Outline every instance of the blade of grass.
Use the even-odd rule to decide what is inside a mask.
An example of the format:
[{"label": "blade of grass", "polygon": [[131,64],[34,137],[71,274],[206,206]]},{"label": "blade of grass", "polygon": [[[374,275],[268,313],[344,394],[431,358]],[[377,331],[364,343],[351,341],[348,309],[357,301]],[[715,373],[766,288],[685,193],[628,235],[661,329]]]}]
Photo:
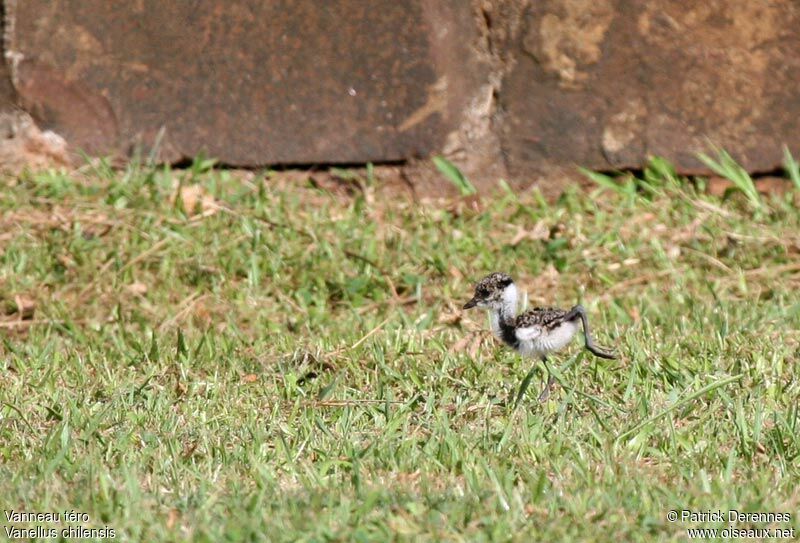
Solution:
[{"label": "blade of grass", "polygon": [[462,196],[468,196],[476,194],[477,190],[460,170],[450,161],[440,156],[434,156],[432,160],[434,164],[437,168],[445,177],[449,181],[457,188]]},{"label": "blade of grass", "polygon": [[534,365],[522,381],[518,390],[514,404],[514,409],[516,409],[519,404],[524,396],[526,392],[529,387],[534,375],[535,369],[536,371],[536,366]]},{"label": "blade of grass", "polygon": [[800,166],[794,158],[789,149],[785,144],[783,148],[784,162],[784,169],[793,183],[796,190],[800,190]]},{"label": "blade of grass", "polygon": [[660,419],[674,411],[680,407],[718,388],[725,386],[742,378],[744,374],[739,374],[709,384],[681,399],[677,401],[673,404],[655,415],[646,419],[618,436],[615,441],[618,442],[642,429],[646,426]]},{"label": "blade of grass", "polygon": [[736,188],[744,194],[754,209],[758,210],[763,207],[763,203],[752,179],[746,170],[734,160],[732,156],[723,149],[714,149],[717,155],[716,159],[704,153],[698,153],[697,156],[706,166],[718,175],[731,181]]},{"label": "blade of grass", "polygon": [[636,184],[630,176],[625,180],[621,182],[611,176],[590,170],[582,167],[578,167],[579,172],[601,187],[612,191],[623,196],[630,197],[634,195],[636,191]]}]

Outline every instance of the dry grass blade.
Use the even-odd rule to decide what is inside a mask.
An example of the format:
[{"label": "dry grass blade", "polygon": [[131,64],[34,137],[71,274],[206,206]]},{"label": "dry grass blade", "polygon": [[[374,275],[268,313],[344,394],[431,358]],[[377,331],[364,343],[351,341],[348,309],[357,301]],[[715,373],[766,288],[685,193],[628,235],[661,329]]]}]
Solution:
[{"label": "dry grass blade", "polygon": [[385,319],[366,334],[352,345],[349,348],[350,351],[355,349],[364,342],[370,337],[382,329],[392,318],[391,316]]}]

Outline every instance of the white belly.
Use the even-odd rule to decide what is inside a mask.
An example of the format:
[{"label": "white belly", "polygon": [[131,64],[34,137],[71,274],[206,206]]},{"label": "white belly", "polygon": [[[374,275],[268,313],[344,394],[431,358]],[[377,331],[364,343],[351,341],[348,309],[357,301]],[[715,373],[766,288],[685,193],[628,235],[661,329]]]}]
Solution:
[{"label": "white belly", "polygon": [[574,321],[565,322],[553,329],[548,331],[544,331],[539,335],[527,341],[520,342],[520,353],[525,356],[538,357],[564,348],[573,338],[578,329],[578,323]]}]

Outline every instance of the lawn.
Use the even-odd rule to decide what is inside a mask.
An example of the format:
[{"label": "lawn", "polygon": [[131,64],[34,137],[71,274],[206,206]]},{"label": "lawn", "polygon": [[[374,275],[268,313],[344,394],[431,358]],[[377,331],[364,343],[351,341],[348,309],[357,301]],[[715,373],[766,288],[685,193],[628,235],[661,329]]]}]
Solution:
[{"label": "lawn", "polygon": [[[241,176],[199,160],[184,171],[142,166],[115,172],[100,163],[73,173],[43,172],[4,180],[0,194],[0,496],[3,538],[19,528],[64,529],[70,525],[64,511],[82,515],[71,525],[126,541],[602,541],[687,540],[687,528],[726,528],[729,522],[668,520],[669,511],[788,512],[790,522],[739,522],[735,527],[800,528],[800,382],[797,369],[800,352],[800,193],[768,197],[736,192],[723,199],[705,194],[702,180],[677,179],[662,162],[616,186],[600,175],[594,189],[569,188],[559,200],[549,203],[535,191],[515,192],[505,184],[480,199],[420,202],[390,196],[371,175],[340,175],[344,191],[273,175]],[[512,401],[532,364],[492,340],[484,313],[460,311],[480,277],[495,270],[510,272],[532,305],[586,306],[597,343],[617,349],[619,360],[598,360],[582,350],[580,340],[551,360],[560,382],[546,403],[536,401],[547,375],[538,372],[516,410]],[[16,522],[11,513],[54,513],[59,521]]]}]

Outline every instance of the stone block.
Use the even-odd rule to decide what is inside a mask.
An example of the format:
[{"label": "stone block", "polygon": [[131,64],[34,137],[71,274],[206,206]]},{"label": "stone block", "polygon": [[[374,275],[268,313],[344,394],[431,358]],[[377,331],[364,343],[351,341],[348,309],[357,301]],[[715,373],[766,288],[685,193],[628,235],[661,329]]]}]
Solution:
[{"label": "stone block", "polygon": [[477,32],[470,3],[453,0],[372,1],[346,0],[280,2],[257,0],[199,0],[191,2],[76,0],[29,0],[8,3],[13,20],[8,45],[17,88],[24,106],[42,126],[64,136],[70,145],[94,154],[127,154],[136,146],[150,147],[163,127],[162,159],[174,161],[204,153],[234,166],[383,162],[427,156],[438,151],[461,123],[462,113],[483,78],[481,63],[468,49]]},{"label": "stone block", "polygon": [[500,96],[502,111],[501,141],[511,173],[519,175],[576,164],[602,170],[643,167],[650,155],[666,156],[683,172],[706,172],[695,154],[714,145],[725,148],[750,171],[770,171],[781,166],[781,147],[786,142],[797,155],[800,150],[800,125],[797,121],[800,102],[800,7],[793,0],[710,0],[706,2],[686,2],[678,0],[544,0],[528,4],[515,45],[516,63],[504,79]]}]

